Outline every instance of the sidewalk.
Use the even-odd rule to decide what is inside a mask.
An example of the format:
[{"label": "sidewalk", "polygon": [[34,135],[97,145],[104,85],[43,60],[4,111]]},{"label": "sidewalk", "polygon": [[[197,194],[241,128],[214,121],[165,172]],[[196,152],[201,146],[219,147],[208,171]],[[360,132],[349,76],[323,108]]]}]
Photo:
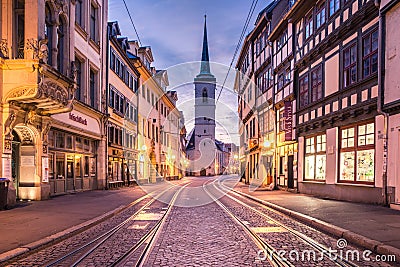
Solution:
[{"label": "sidewalk", "polygon": [[237,183],[235,190],[248,194],[283,212],[312,225],[321,230],[346,239],[349,241],[368,248],[369,249],[374,248],[376,252],[383,254],[389,252],[395,253],[400,260],[400,211],[381,206],[340,201],[323,199],[317,198],[309,195],[294,193],[278,190],[273,191],[259,190],[253,192],[249,192],[249,186],[242,183]]},{"label": "sidewalk", "polygon": [[11,250],[16,249],[12,254],[16,252],[26,250],[20,247],[47,237],[53,235],[61,236],[63,230],[66,234],[71,231],[71,227],[81,224],[93,222],[111,213],[122,208],[135,200],[144,194],[137,185],[136,187],[123,188],[115,190],[91,191],[83,192],[55,197],[45,201],[19,202],[13,209],[0,211],[0,254]]}]

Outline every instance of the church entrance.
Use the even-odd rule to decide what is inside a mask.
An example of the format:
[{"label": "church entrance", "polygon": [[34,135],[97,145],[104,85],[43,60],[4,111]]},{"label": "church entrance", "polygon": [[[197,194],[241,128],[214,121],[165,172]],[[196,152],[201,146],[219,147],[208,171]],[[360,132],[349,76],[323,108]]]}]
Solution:
[{"label": "church entrance", "polygon": [[200,171],[200,176],[206,176],[206,169],[204,168],[203,167]]}]

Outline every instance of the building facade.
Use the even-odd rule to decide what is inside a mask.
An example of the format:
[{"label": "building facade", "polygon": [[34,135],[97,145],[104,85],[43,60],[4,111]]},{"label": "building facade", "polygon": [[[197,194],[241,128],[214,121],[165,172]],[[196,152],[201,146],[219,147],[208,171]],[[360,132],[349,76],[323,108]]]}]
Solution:
[{"label": "building facade", "polygon": [[[320,196],[344,200],[385,204],[398,202],[398,183],[396,167],[397,150],[398,98],[396,75],[397,66],[395,25],[397,21],[398,1],[348,1],[328,0],[324,1],[275,1],[260,13],[255,27],[247,37],[237,64],[238,71],[236,86],[239,93],[239,105],[241,145],[251,142],[251,132],[246,136],[246,128],[252,128],[249,122],[255,112],[259,129],[256,143],[261,146],[260,155],[271,155],[276,186]],[[264,166],[259,157],[257,169],[252,168],[251,148],[241,150],[242,170],[247,182],[251,176],[248,171],[261,173],[260,166]],[[252,103],[248,96],[252,91],[244,82],[240,83],[242,75],[256,84],[256,103]],[[270,109],[273,118],[267,115]],[[250,103],[246,110],[245,102]],[[274,126],[268,127],[271,122]]]},{"label": "building facade", "polygon": [[383,179],[382,183],[384,188],[385,202],[395,209],[400,209],[400,188],[399,163],[400,121],[400,106],[399,81],[398,74],[400,63],[400,58],[397,52],[400,48],[398,42],[400,36],[397,29],[400,22],[400,1],[380,1],[379,21],[380,29],[379,33],[382,52],[378,60],[380,60],[380,67],[378,73],[378,81],[381,86],[378,92],[382,92],[378,97],[378,106],[383,112],[385,119],[384,128],[382,133],[387,141],[383,149],[383,155],[387,155],[387,162],[383,161]]},{"label": "building facade", "polygon": [[138,117],[137,100],[138,102],[137,94],[139,86],[139,73],[134,66],[134,64],[130,50],[130,45],[126,37],[121,37],[121,33],[117,22],[108,22],[109,61],[108,76],[108,112],[108,120],[107,124],[108,128],[108,164],[107,181],[109,186],[115,186],[128,185],[136,181],[137,169],[137,157],[138,153],[137,146],[137,125]]},{"label": "building facade", "polygon": [[3,127],[3,132],[1,145],[2,155],[1,167],[3,177],[12,178],[17,198],[37,200],[45,199],[53,195],[73,191],[100,188],[105,187],[104,165],[105,145],[104,120],[103,113],[104,105],[102,101],[104,93],[102,86],[104,79],[103,61],[105,57],[104,40],[105,19],[107,15],[107,1],[66,1],[62,2],[54,1],[35,2],[19,0],[2,2],[1,19],[1,33],[2,39],[0,65],[9,67],[1,67],[1,89],[2,108],[0,117]]}]

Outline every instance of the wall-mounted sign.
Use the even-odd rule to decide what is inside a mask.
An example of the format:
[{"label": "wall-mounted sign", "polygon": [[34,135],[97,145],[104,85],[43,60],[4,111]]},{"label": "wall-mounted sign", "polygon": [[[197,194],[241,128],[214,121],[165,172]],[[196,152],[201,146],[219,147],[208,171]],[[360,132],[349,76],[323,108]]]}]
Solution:
[{"label": "wall-mounted sign", "polygon": [[284,110],[285,128],[285,141],[292,141],[292,120],[293,116],[292,111],[292,102],[290,101],[285,101],[284,104]]},{"label": "wall-mounted sign", "polygon": [[99,134],[101,133],[100,129],[100,125],[98,120],[91,116],[78,111],[79,110],[74,110],[71,112],[52,115],[52,119],[53,118],[65,124],[71,125],[77,128],[84,129],[85,132],[90,132],[94,133]]},{"label": "wall-mounted sign", "polygon": [[87,125],[87,120],[83,118],[80,116],[76,115],[72,113],[69,113],[69,119],[82,124],[85,125]]},{"label": "wall-mounted sign", "polygon": [[3,178],[7,178],[11,180],[12,178],[11,162],[11,158],[5,157],[3,157],[2,160],[2,167],[3,165],[2,172],[2,176]]},{"label": "wall-mounted sign", "polygon": [[48,157],[42,157],[42,182],[46,183],[49,182],[49,161]]}]

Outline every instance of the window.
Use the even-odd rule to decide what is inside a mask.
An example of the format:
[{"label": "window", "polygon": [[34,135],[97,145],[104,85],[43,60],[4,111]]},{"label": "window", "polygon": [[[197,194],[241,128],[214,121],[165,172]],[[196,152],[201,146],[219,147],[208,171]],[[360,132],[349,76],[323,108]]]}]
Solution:
[{"label": "window", "polygon": [[356,82],[357,80],[357,51],[356,44],[354,44],[344,50],[343,54],[344,60],[344,87],[346,87]]},{"label": "window", "polygon": [[92,2],[90,12],[90,37],[93,41],[97,41],[96,35],[97,33],[97,9]]},{"label": "window", "polygon": [[95,93],[96,75],[94,71],[91,68],[90,73],[90,82],[89,80],[90,85],[89,92],[90,104],[94,109],[96,104]]},{"label": "window", "polygon": [[284,110],[283,108],[279,111],[278,116],[279,114],[279,131],[281,132],[285,131],[285,123]]},{"label": "window", "polygon": [[299,79],[299,103],[300,107],[303,107],[308,105],[309,103],[309,89],[308,78],[308,74],[306,74],[306,75]]},{"label": "window", "polygon": [[59,17],[59,25],[57,29],[57,55],[57,68],[59,72],[64,73],[64,69],[65,65],[64,62],[64,58],[66,51],[66,34],[67,32],[66,25],[63,18]]},{"label": "window", "polygon": [[83,27],[83,5],[82,0],[76,0],[75,9],[75,21],[79,26]]},{"label": "window", "polygon": [[326,134],[314,136],[305,139],[305,160],[304,167],[305,171],[304,176],[305,180],[325,180],[326,160]]},{"label": "window", "polygon": [[311,101],[314,102],[319,100],[322,99],[323,92],[322,79],[322,65],[319,65],[317,68],[312,71],[311,72]]},{"label": "window", "polygon": [[[13,46],[14,58],[16,58],[20,59],[24,58],[25,40],[25,1],[23,0],[14,0],[14,29],[15,29],[13,33]],[[47,4],[45,8],[48,8]]]},{"label": "window", "polygon": [[363,39],[363,77],[365,78],[371,75],[372,74],[377,72],[378,68],[378,31],[376,30],[371,33],[367,34]]},{"label": "window", "polygon": [[288,34],[286,29],[280,36],[277,41],[277,50],[281,49],[286,43],[287,39],[287,36]]},{"label": "window", "polygon": [[339,10],[340,6],[340,0],[329,0],[329,16],[332,16],[335,12]]},{"label": "window", "polygon": [[326,18],[326,11],[325,2],[321,2],[317,7],[316,12],[316,29],[320,28],[325,22]]},{"label": "window", "polygon": [[76,76],[77,89],[76,89],[75,93],[75,97],[77,100],[81,100],[82,90],[82,65],[81,61],[77,58],[75,58]]},{"label": "window", "polygon": [[305,39],[308,39],[313,33],[313,15],[312,10],[309,15],[305,18]]},{"label": "window", "polygon": [[339,182],[366,183],[374,183],[374,169],[375,165],[374,161],[375,149],[374,143],[375,139],[374,123],[370,122],[357,125],[342,129],[341,130],[341,139],[340,162],[340,171]]},{"label": "window", "polygon": [[284,73],[280,73],[279,75],[278,73],[277,88],[279,90],[281,90],[283,87],[285,83]]},{"label": "window", "polygon": [[65,148],[65,134],[61,132],[55,132],[55,147],[58,148]]},{"label": "window", "polygon": [[53,61],[53,52],[52,54],[53,46],[53,23],[51,14],[51,10],[48,4],[49,3],[46,3],[45,10],[45,35],[48,41],[48,45],[47,43],[48,49],[48,64],[51,65],[52,65]]}]

